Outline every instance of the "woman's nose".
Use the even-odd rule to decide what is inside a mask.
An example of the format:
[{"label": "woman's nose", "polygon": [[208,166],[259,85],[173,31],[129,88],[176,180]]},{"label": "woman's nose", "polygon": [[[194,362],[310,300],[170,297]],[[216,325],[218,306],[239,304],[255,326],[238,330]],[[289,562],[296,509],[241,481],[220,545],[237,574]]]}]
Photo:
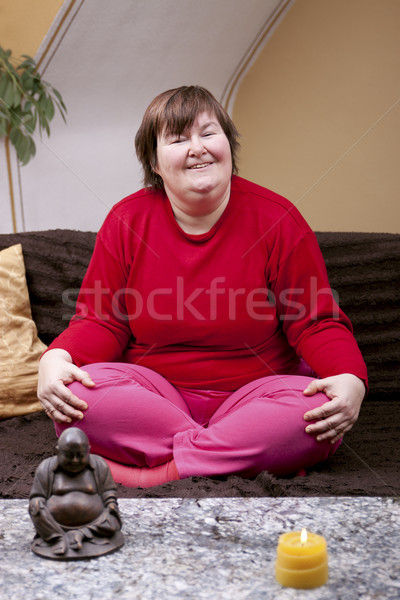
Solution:
[{"label": "woman's nose", "polygon": [[189,151],[191,155],[195,156],[199,156],[205,152],[206,150],[202,141],[201,137],[196,135],[197,136],[192,136],[190,139],[190,146]]}]

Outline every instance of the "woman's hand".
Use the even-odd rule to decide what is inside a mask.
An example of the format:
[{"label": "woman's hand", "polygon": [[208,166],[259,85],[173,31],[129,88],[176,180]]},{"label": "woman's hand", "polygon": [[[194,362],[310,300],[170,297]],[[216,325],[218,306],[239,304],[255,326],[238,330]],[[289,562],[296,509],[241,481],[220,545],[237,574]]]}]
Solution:
[{"label": "woman's hand", "polygon": [[337,442],[347,432],[352,428],[358,417],[361,405],[365,395],[366,390],[363,381],[354,375],[350,374],[342,374],[321,379],[317,379],[312,381],[303,392],[306,395],[311,396],[318,392],[324,392],[330,400],[319,407],[311,410],[304,414],[305,421],[318,420],[314,423],[306,426],[306,432],[312,435],[316,436],[317,441],[323,441],[328,440],[333,444]]},{"label": "woman's hand", "polygon": [[78,381],[87,387],[92,387],[95,385],[89,374],[85,371],[74,365],[70,354],[64,350],[60,349],[53,349],[44,354],[39,363],[39,374],[37,394],[40,401],[45,411],[50,418],[58,423],[69,423],[73,420],[80,420],[84,417],[82,411],[87,410],[87,405],[70,391],[66,385],[74,381]]}]

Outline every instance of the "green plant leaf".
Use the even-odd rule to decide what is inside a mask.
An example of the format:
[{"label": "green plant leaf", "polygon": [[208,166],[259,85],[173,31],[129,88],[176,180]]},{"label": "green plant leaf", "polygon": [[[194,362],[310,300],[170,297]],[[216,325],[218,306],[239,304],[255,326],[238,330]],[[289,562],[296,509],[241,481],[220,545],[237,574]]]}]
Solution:
[{"label": "green plant leaf", "polygon": [[10,113],[8,109],[2,101],[0,99],[0,117],[5,119],[8,124],[10,123]]},{"label": "green plant leaf", "polygon": [[18,107],[10,109],[9,114],[9,123],[12,129],[18,129],[21,127],[22,121],[22,117],[21,108]]},{"label": "green plant leaf", "polygon": [[64,121],[67,110],[60,93],[47,82],[42,80],[33,58],[27,55],[23,55],[23,61],[15,66],[11,56],[11,50],[4,50],[0,45],[0,138],[9,135],[11,142],[16,150],[18,158],[22,164],[26,164],[36,154],[36,147],[32,137],[36,130],[41,134],[43,130],[50,136],[49,123],[54,116],[57,109]]},{"label": "green plant leaf", "polygon": [[21,81],[23,89],[28,92],[33,91],[34,79],[30,72],[26,71],[24,71],[21,76]]},{"label": "green plant leaf", "polygon": [[47,98],[44,92],[43,91],[38,100],[38,104],[37,105],[38,111],[41,116],[46,116]]},{"label": "green plant leaf", "polygon": [[28,133],[32,134],[34,132],[36,125],[37,120],[36,118],[36,114],[32,113],[28,113],[24,114],[22,118],[23,123]]},{"label": "green plant leaf", "polygon": [[50,121],[53,119],[55,113],[55,109],[54,104],[50,96],[47,96],[46,99],[46,105],[45,112],[47,120]]},{"label": "green plant leaf", "polygon": [[4,98],[4,94],[9,81],[9,78],[7,74],[8,73],[2,72],[0,78],[0,98]]},{"label": "green plant leaf", "polygon": [[15,149],[16,150],[18,159],[21,161],[22,155],[22,151],[23,139],[24,137],[21,131],[18,129],[13,128],[10,133],[10,140]]},{"label": "green plant leaf", "polygon": [[9,80],[5,89],[5,91],[3,95],[3,99],[6,105],[10,108],[12,107],[14,102],[14,98],[13,81]]},{"label": "green plant leaf", "polygon": [[48,136],[50,136],[50,130],[49,125],[47,120],[44,120],[43,122],[44,124],[44,128]]},{"label": "green plant leaf", "polygon": [[10,132],[10,140],[15,147],[20,144],[23,135],[19,128],[13,127]]},{"label": "green plant leaf", "polygon": [[14,79],[13,84],[13,107],[18,107],[20,104],[22,96],[20,89],[21,89],[17,82]]},{"label": "green plant leaf", "polygon": [[67,109],[64,103],[60,93],[54,88],[53,87],[53,92],[59,102],[59,103],[64,111],[67,112]]},{"label": "green plant leaf", "polygon": [[26,113],[31,112],[34,107],[34,105],[32,101],[30,99],[23,104],[23,112]]},{"label": "green plant leaf", "polygon": [[27,164],[32,156],[32,149],[36,150],[35,149],[34,142],[32,146],[31,137],[22,133],[20,129],[13,129],[10,133],[10,140],[15,148],[18,158],[22,165]]},{"label": "green plant leaf", "polygon": [[36,152],[36,146],[34,141],[32,137],[30,137],[29,139],[30,149],[30,153],[32,159],[35,156]]},{"label": "green plant leaf", "polygon": [[27,55],[22,55],[22,58],[26,59],[16,68],[23,70],[27,70],[30,69],[34,70],[35,68],[35,62],[33,58]]},{"label": "green plant leaf", "polygon": [[29,143],[29,139],[26,135],[22,135],[20,140],[19,147],[19,158],[22,164],[26,164],[27,160],[29,160],[30,153],[29,150],[30,148]]},{"label": "green plant leaf", "polygon": [[6,119],[2,118],[0,118],[0,137],[5,137],[7,134],[7,123]]}]

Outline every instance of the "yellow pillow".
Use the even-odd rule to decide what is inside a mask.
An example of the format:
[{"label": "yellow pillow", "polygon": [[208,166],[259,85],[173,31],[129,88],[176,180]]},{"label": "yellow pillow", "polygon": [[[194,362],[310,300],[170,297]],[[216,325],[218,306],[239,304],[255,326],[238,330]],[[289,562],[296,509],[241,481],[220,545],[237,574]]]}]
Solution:
[{"label": "yellow pillow", "polygon": [[41,410],[41,405],[36,396],[38,362],[41,355],[46,350],[46,345],[38,338],[37,329],[32,317],[21,243],[0,251],[0,418],[24,415]]}]

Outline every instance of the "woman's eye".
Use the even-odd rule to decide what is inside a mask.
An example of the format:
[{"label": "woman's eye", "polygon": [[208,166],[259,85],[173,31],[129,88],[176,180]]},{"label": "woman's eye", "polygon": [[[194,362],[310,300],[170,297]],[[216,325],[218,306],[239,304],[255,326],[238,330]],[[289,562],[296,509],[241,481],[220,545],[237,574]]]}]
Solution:
[{"label": "woman's eye", "polygon": [[171,137],[170,143],[172,144],[176,144],[184,142],[187,139],[183,136],[177,136],[175,137]]}]

